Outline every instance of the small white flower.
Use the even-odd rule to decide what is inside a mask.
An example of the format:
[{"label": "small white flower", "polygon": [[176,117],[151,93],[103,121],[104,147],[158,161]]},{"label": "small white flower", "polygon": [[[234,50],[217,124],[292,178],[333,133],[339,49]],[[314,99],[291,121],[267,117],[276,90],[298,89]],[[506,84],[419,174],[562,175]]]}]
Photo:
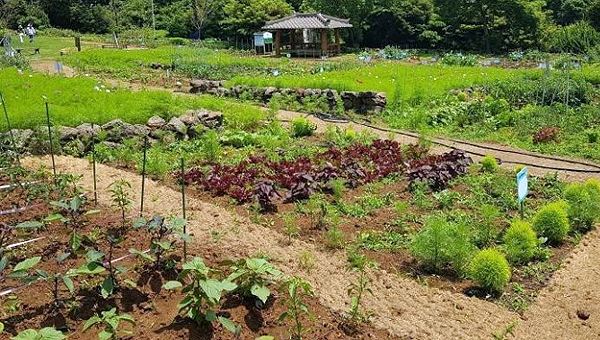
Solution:
[{"label": "small white flower", "polygon": [[108,93],[112,92],[108,89],[105,91]]},{"label": "small white flower", "polygon": [[32,78],[34,76],[30,74],[29,77]]},{"label": "small white flower", "polygon": [[96,86],[94,88],[96,91],[100,91],[100,88],[97,86]]}]

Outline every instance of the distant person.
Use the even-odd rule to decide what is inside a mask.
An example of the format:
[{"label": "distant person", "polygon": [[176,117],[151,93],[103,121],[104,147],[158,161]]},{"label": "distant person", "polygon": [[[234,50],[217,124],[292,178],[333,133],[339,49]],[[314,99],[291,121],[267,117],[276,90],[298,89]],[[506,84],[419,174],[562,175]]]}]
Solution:
[{"label": "distant person", "polygon": [[36,34],[36,30],[35,29],[31,23],[29,23],[27,29],[27,33],[29,37],[30,43],[32,43],[34,42],[34,38]]},{"label": "distant person", "polygon": [[23,43],[23,41],[24,31],[25,31],[22,25],[20,23],[18,26],[18,31],[20,42]]}]

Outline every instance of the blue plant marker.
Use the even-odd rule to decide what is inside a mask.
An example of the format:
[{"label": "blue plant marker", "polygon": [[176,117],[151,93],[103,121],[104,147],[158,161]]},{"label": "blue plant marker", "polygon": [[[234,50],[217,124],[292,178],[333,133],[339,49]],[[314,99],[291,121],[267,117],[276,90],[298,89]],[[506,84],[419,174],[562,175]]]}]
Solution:
[{"label": "blue plant marker", "polygon": [[520,203],[521,213],[521,218],[524,218],[524,201],[528,194],[528,173],[527,168],[523,168],[517,175],[518,198],[518,202]]}]

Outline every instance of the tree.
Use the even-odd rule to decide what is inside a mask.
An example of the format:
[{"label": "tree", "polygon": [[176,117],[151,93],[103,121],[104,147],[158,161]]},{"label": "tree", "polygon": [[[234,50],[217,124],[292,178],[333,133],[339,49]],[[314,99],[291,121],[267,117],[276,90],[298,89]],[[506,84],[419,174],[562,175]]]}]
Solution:
[{"label": "tree", "polygon": [[237,36],[249,36],[261,29],[267,21],[276,19],[290,15],[293,11],[291,6],[283,0],[229,0],[225,5],[223,9],[224,13],[224,19],[220,21],[224,29]]},{"label": "tree", "polygon": [[217,9],[220,4],[220,0],[192,0],[192,23],[198,34],[198,39],[202,38],[202,29],[205,25],[207,20],[213,12]]}]

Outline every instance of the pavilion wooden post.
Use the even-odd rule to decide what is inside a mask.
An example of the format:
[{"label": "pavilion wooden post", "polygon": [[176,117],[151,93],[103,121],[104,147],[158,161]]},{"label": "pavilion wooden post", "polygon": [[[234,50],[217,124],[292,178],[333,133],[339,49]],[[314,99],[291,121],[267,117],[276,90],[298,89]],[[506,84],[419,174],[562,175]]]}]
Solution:
[{"label": "pavilion wooden post", "polygon": [[276,56],[280,56],[281,54],[281,49],[282,31],[280,30],[276,30],[275,44]]},{"label": "pavilion wooden post", "polygon": [[341,49],[340,36],[339,28],[335,28],[337,29],[334,29],[335,37],[336,50],[337,54],[339,54],[341,53]]},{"label": "pavilion wooden post", "polygon": [[296,47],[296,32],[295,30],[291,30],[290,33],[290,44],[291,50],[290,54],[291,52],[292,54]]},{"label": "pavilion wooden post", "polygon": [[323,28],[320,30],[321,34],[321,48],[322,52],[321,55],[323,56],[328,54],[328,30],[324,28]]}]

